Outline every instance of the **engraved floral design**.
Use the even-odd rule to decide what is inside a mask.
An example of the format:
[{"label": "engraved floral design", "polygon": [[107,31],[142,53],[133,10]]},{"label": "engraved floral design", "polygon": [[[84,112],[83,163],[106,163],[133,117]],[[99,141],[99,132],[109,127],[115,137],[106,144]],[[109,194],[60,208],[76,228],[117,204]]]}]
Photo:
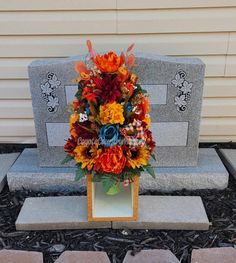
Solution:
[{"label": "engraved floral design", "polygon": [[175,96],[174,103],[176,106],[178,111],[181,112],[185,111],[188,103],[191,98],[192,87],[193,85],[192,83],[187,81],[186,78],[186,73],[182,70],[181,70],[176,73],[175,78],[170,82],[176,87],[174,88],[178,88],[177,95]]},{"label": "engraved floral design", "polygon": [[59,100],[55,93],[55,89],[56,89],[60,86],[61,82],[62,81],[59,81],[57,77],[54,73],[50,72],[47,75],[47,81],[40,86],[42,94],[43,99],[46,101],[47,109],[50,113],[54,113],[57,111],[59,104]]}]

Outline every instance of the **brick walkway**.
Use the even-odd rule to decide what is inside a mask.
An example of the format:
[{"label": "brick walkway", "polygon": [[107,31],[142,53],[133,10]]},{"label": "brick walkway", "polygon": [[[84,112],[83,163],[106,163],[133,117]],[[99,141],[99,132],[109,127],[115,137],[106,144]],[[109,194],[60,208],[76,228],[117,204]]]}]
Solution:
[{"label": "brick walkway", "polygon": [[[193,250],[192,254],[191,263],[235,263],[236,253],[236,249],[232,248],[217,248],[203,249]],[[144,250],[134,256],[132,256],[131,252],[127,252],[123,262],[124,263],[180,263],[178,259],[175,257],[171,251],[159,249],[160,250],[154,249],[156,250]],[[55,262],[56,263],[110,263],[110,260],[105,252],[89,251],[64,251],[60,256]],[[43,263],[43,254],[39,252],[18,251],[14,250],[0,250],[0,263]]]}]

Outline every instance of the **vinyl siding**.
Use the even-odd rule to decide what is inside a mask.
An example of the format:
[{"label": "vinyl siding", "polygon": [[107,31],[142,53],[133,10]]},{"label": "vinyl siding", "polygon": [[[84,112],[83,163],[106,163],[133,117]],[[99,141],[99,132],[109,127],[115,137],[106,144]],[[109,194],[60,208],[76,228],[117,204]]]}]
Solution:
[{"label": "vinyl siding", "polygon": [[136,51],[141,51],[176,56],[200,57],[206,64],[206,74],[201,125],[200,142],[236,141],[236,0],[181,0],[177,1],[169,0],[98,0],[89,1],[75,0],[7,0],[0,0],[0,142],[25,143],[35,142],[35,133],[27,70],[27,66],[32,60],[40,58],[63,57],[79,54],[86,53],[85,43],[86,39],[91,39],[98,51],[104,51],[111,48],[117,50],[123,49],[132,42],[136,43]]}]

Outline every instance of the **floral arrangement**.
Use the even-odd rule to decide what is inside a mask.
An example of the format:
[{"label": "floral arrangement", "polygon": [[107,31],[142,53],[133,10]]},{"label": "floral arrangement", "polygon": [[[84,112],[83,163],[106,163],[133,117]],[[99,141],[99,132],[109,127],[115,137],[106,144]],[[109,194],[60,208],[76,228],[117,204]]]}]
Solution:
[{"label": "floral arrangement", "polygon": [[89,53],[84,62],[79,62],[75,64],[75,70],[78,74],[76,81],[78,88],[75,98],[70,108],[70,137],[65,144],[64,149],[67,155],[62,164],[74,158],[77,167],[76,178],[77,181],[88,174],[92,174],[93,181],[102,183],[105,193],[112,194],[118,193],[122,186],[125,187],[132,183],[134,176],[140,176],[141,172],[145,170],[155,178],[153,169],[149,162],[150,157],[155,158],[154,151],[155,143],[152,138],[152,134],[149,129],[150,125],[150,119],[149,112],[150,108],[147,93],[137,82],[137,76],[131,72],[131,68],[135,65],[135,56],[132,54],[133,44],[127,49],[126,53],[122,52],[119,56],[113,50],[103,55],[97,54],[94,50],[90,41],[88,39],[87,44]]}]

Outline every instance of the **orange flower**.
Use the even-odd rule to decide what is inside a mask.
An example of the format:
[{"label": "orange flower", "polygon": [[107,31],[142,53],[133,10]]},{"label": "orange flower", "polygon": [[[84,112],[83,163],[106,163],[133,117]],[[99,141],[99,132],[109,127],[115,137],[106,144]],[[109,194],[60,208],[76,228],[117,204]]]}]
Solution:
[{"label": "orange flower", "polygon": [[74,99],[72,103],[72,106],[74,110],[78,109],[80,105],[80,103],[78,99]]},{"label": "orange flower", "polygon": [[143,97],[136,106],[135,115],[136,113],[136,118],[138,118],[140,120],[144,120],[146,116],[146,115],[150,110],[149,99],[147,97]]},{"label": "orange flower", "polygon": [[131,75],[130,79],[133,84],[136,84],[137,80],[137,76],[135,74],[131,74]]},{"label": "orange flower", "polygon": [[126,85],[126,89],[128,90],[128,96],[131,97],[132,96],[134,91],[134,88],[133,83],[132,85],[129,81]]},{"label": "orange flower", "polygon": [[95,169],[100,172],[119,174],[120,174],[124,168],[126,163],[126,159],[123,153],[121,146],[111,146],[113,147],[106,148],[100,156],[96,164]]},{"label": "orange flower", "polygon": [[94,59],[94,63],[97,67],[97,68],[103,72],[108,73],[112,73],[116,72],[121,65],[122,61],[120,56],[118,56],[112,51],[109,52],[109,53],[102,55],[97,55]]}]

